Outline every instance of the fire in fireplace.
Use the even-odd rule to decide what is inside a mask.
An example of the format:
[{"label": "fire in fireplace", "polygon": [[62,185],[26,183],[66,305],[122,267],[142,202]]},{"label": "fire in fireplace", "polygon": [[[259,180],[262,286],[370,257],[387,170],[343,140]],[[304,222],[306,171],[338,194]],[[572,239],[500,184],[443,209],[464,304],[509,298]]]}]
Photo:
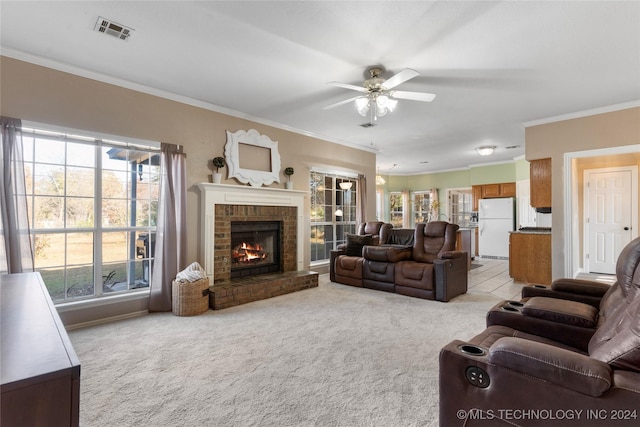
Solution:
[{"label": "fire in fireplace", "polygon": [[231,259],[233,264],[247,265],[258,264],[268,259],[270,254],[264,250],[264,248],[258,243],[249,243],[243,242],[232,249]]},{"label": "fire in fireplace", "polygon": [[231,221],[231,279],[236,278],[281,271],[281,255],[280,251],[281,227],[281,222],[277,221]]}]

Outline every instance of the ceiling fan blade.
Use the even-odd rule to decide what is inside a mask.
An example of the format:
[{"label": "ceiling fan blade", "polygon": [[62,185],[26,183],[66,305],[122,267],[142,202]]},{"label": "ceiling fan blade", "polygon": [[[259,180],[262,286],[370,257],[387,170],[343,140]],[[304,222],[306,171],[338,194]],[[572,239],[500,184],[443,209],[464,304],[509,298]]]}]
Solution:
[{"label": "ceiling fan blade", "polygon": [[419,75],[417,71],[408,68],[403,70],[386,80],[382,85],[386,89],[388,90],[393,88]]},{"label": "ceiling fan blade", "polygon": [[367,92],[368,90],[362,86],[358,86],[344,83],[337,82],[333,81],[334,82],[328,82],[327,84],[338,87],[340,87],[344,88],[361,92]]},{"label": "ceiling fan blade", "polygon": [[434,100],[437,94],[417,92],[401,91],[393,91],[389,93],[394,98],[410,100],[426,102],[430,102]]},{"label": "ceiling fan blade", "polygon": [[352,102],[357,98],[361,97],[360,96],[357,96],[350,98],[324,107],[323,106],[323,110],[333,109],[333,108]]}]

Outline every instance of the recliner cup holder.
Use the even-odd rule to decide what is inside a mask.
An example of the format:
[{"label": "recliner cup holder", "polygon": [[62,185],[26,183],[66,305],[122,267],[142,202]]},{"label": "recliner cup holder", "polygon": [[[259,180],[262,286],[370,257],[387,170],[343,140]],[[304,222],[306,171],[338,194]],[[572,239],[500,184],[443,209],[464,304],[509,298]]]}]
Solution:
[{"label": "recliner cup holder", "polygon": [[480,347],[474,345],[464,344],[465,345],[460,345],[459,348],[461,352],[469,355],[478,356],[482,356],[486,354],[486,350]]},{"label": "recliner cup holder", "polygon": [[507,303],[509,306],[518,307],[523,307],[524,305],[525,304],[519,301],[507,301]]},{"label": "recliner cup holder", "polygon": [[513,312],[519,312],[519,310],[512,306],[506,305],[501,307],[501,310]]}]

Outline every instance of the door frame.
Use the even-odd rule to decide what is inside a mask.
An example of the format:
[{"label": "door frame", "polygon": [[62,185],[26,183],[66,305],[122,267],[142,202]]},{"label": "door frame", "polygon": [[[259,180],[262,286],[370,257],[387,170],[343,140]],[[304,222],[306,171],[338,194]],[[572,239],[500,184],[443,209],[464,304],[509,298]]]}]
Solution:
[{"label": "door frame", "polygon": [[599,168],[587,169],[583,170],[583,192],[582,221],[583,227],[582,260],[583,270],[586,272],[591,272],[590,261],[587,257],[587,250],[590,246],[590,240],[591,236],[590,223],[587,222],[585,213],[590,208],[589,204],[592,202],[589,195],[589,189],[586,184],[587,178],[590,174],[596,174],[612,172],[623,172],[627,171],[631,172],[631,186],[630,191],[631,217],[630,221],[632,229],[630,235],[630,240],[633,240],[638,233],[637,227],[638,211],[638,165],[631,166],[619,166]]},{"label": "door frame", "polygon": [[[640,144],[564,153],[563,174],[563,190],[564,214],[562,219],[564,227],[564,239],[563,243],[564,261],[564,277],[576,277],[581,271],[581,247],[579,238],[580,234],[579,227],[581,223],[579,218],[580,206],[578,202],[579,190],[579,180],[577,168],[575,165],[577,159],[582,158],[597,157],[616,154],[637,153],[640,149]],[[637,202],[632,210],[632,236],[638,237],[638,219]]]}]

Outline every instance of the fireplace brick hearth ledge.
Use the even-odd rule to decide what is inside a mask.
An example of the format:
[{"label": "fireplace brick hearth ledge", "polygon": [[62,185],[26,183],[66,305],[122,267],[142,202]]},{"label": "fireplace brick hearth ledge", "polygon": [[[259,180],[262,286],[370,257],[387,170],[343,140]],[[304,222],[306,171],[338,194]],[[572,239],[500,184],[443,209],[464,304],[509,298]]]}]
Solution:
[{"label": "fireplace brick hearth ledge", "polygon": [[311,271],[292,271],[292,272],[264,274],[240,279],[235,279],[229,283],[214,286],[210,288],[209,304],[212,309],[217,310],[282,295],[289,293],[311,288],[318,286],[318,273]]},{"label": "fireplace brick hearth ledge", "polygon": [[[316,286],[318,277],[316,272],[304,271],[304,201],[309,192],[268,187],[254,187],[234,185],[199,183],[200,199],[199,237],[201,262],[212,285],[210,301],[211,307],[217,309],[250,302]],[[231,221],[282,221],[283,228],[282,253],[282,272],[265,274],[243,278],[231,279]]]}]

